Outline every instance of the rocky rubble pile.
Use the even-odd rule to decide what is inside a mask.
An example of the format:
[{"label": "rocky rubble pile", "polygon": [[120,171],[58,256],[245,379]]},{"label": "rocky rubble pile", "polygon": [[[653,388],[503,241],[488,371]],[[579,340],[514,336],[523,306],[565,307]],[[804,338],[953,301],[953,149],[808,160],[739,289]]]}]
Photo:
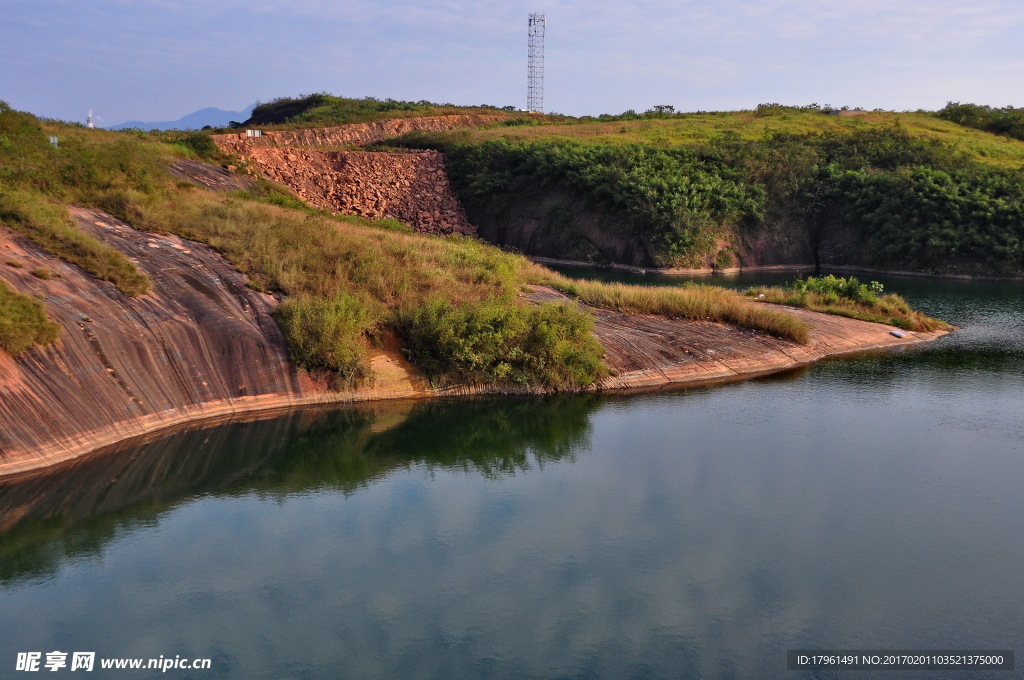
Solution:
[{"label": "rocky rubble pile", "polygon": [[453,193],[446,174],[443,154],[435,151],[418,151],[402,153],[327,151],[312,149],[253,146],[245,150],[244,156],[253,163],[270,179],[290,187],[303,200],[311,205],[337,213],[352,214],[372,219],[393,218],[411,226],[415,231],[436,234],[475,233],[475,228],[470,224],[460,203]]}]

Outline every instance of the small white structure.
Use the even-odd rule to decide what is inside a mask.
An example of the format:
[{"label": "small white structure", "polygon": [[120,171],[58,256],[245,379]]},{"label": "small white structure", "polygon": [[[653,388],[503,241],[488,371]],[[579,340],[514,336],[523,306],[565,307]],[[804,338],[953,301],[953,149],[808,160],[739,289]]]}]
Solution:
[{"label": "small white structure", "polygon": [[257,138],[262,137],[262,130],[254,129],[245,129],[246,137],[251,138]]}]

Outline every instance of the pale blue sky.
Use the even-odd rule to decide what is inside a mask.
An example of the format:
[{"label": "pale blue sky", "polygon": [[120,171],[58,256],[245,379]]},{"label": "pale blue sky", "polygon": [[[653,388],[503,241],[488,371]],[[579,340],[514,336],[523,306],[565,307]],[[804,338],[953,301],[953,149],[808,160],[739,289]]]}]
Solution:
[{"label": "pale blue sky", "polygon": [[904,110],[941,108],[948,100],[1024,107],[1024,2],[1018,0],[652,0],[648,2],[561,0],[486,2],[464,0],[5,0],[0,19],[0,97],[16,108],[53,118],[82,120],[91,107],[107,126],[131,119],[150,121],[174,119],[208,105],[236,111],[255,101],[320,91],[347,96],[421,100],[463,104],[526,105],[526,15],[535,10],[547,15],[545,110],[576,115],[614,113],[668,103],[686,111],[751,108],[761,102],[812,103]]}]

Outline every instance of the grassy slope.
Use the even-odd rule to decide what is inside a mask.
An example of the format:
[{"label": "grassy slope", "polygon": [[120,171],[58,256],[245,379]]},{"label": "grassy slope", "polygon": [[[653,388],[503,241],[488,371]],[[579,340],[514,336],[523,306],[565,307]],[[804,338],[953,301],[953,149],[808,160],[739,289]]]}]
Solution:
[{"label": "grassy slope", "polygon": [[[289,297],[279,315],[296,360],[309,369],[327,371],[340,384],[356,383],[367,375],[366,348],[384,334],[396,333],[408,342],[412,358],[438,383],[451,380],[570,388],[591,383],[603,374],[599,347],[593,339],[591,317],[574,307],[527,305],[516,295],[527,283],[564,283],[564,279],[522,258],[464,237],[436,238],[396,230],[390,221],[379,224],[352,217],[339,217],[294,206],[294,200],[265,185],[257,194],[217,194],[174,179],[164,169],[172,159],[193,154],[188,144],[167,143],[167,135],[110,132],[56,124],[35,125],[9,131],[0,149],[8,183],[17,183],[10,196],[60,212],[60,205],[75,204],[102,208],[140,229],[168,232],[211,244],[251,278],[253,287],[279,291]],[[785,314],[756,314],[732,321],[786,335]],[[732,294],[720,295],[730,309],[751,305]],[[47,134],[60,136],[60,148],[51,150],[44,142]],[[30,232],[40,220],[26,212],[24,231]],[[41,247],[60,251],[60,247],[44,240]],[[639,299],[642,290],[624,294]],[[31,153],[17,152],[31,146]]]},{"label": "grassy slope", "polygon": [[[854,116],[825,115],[819,111],[785,109],[767,112],[702,113],[603,121],[580,121],[407,135],[391,143],[442,149],[448,153],[453,185],[475,220],[499,223],[518,195],[564,191],[606,213],[628,239],[642,243],[650,258],[646,265],[684,267],[729,267],[740,258],[767,251],[777,262],[806,261],[826,242],[829,262],[866,267],[950,274],[1017,276],[1024,274],[1024,142],[961,126],[927,113],[870,113]],[[572,219],[554,220],[559,226],[558,238],[594,240],[578,231]]]},{"label": "grassy slope", "polygon": [[323,94],[316,94],[292,98],[282,98],[258,105],[249,120],[244,122],[246,126],[272,130],[335,126],[386,119],[461,114],[507,115],[510,111],[488,106],[457,106],[450,104],[438,104],[430,102],[406,102],[390,100],[364,99],[353,99]]},{"label": "grassy slope", "polygon": [[[12,110],[0,101],[0,221],[25,235],[45,250],[88,271],[99,278],[113,283],[124,293],[132,296],[146,293],[150,287],[150,281],[122,254],[77,230],[64,207],[74,201],[88,202],[99,191],[110,191],[114,186],[130,183],[144,185],[151,179],[146,175],[154,172],[152,150],[135,148],[119,139],[69,126],[44,128],[33,116]],[[50,147],[48,134],[56,134],[61,144],[56,148]]]},{"label": "grassy slope", "polygon": [[859,116],[841,117],[813,111],[799,111],[763,116],[750,111],[685,114],[667,119],[633,120],[606,122],[579,122],[571,121],[533,126],[503,127],[479,129],[469,132],[469,140],[478,141],[502,138],[516,140],[569,140],[605,144],[647,143],[659,146],[686,146],[710,142],[725,135],[735,135],[742,139],[755,140],[777,132],[797,134],[832,132],[850,132],[899,124],[911,134],[955,145],[974,160],[1001,167],[1024,168],[1024,142],[969,128],[941,119],[931,113],[908,113],[872,112]]}]

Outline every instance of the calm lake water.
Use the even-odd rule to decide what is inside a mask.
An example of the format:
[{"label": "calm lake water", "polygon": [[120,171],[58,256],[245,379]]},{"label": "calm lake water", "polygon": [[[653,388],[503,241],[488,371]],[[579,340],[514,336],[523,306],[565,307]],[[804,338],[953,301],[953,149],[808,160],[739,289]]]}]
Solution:
[{"label": "calm lake water", "polygon": [[94,671],[84,677],[288,679],[309,678],[1022,678],[1024,670],[977,672],[786,671],[788,649],[1000,649],[1024,654],[1024,288],[1021,284],[882,279],[922,309],[963,329],[927,347],[827,361],[806,369],[748,382],[635,395],[445,401],[300,411],[269,419],[195,429],[79,463],[67,469],[0,490],[0,677],[34,677],[14,670],[18,652],[95,651],[98,658],[211,658],[211,670]]}]

